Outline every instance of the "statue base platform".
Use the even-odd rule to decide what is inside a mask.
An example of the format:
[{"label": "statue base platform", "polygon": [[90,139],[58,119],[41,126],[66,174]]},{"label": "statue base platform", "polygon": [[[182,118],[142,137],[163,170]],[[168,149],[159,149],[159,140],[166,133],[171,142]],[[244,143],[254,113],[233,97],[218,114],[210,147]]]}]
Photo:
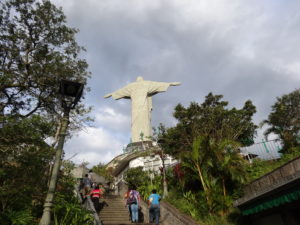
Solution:
[{"label": "statue base platform", "polygon": [[149,149],[151,147],[153,147],[153,142],[151,141],[142,141],[140,142],[135,142],[128,144],[125,150],[125,152],[142,151]]}]

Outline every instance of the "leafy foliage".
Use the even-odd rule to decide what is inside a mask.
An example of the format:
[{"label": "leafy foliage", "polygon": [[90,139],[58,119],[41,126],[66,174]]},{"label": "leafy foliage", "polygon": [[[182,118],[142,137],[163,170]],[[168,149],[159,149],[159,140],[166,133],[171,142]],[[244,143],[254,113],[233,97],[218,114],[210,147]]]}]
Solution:
[{"label": "leafy foliage", "polygon": [[107,167],[105,167],[107,166],[101,163],[100,162],[97,166],[93,166],[92,171],[105,178],[106,181],[111,182],[113,181],[113,176],[111,175],[111,171],[109,171]]},{"label": "leafy foliage", "polygon": [[20,211],[16,211],[8,210],[6,214],[6,217],[7,221],[5,222],[8,222],[13,225],[28,225],[33,224],[33,217],[29,211],[28,210]]},{"label": "leafy foliage", "polygon": [[125,180],[127,183],[129,188],[135,188],[139,191],[141,196],[146,200],[149,196],[150,195],[152,190],[155,188],[160,195],[162,192],[162,180],[160,175],[158,174],[154,174],[154,178],[150,178],[150,174],[148,172],[144,171],[142,167],[135,167],[137,168],[132,168],[128,169],[125,175]]},{"label": "leafy foliage", "polygon": [[73,28],[66,27],[66,19],[61,9],[56,8],[50,1],[46,0],[41,1],[33,0],[6,0],[1,2],[0,7],[0,44],[1,48],[0,59],[0,112],[4,112],[4,110],[10,114],[20,114],[24,116],[28,116],[36,112],[46,111],[51,113],[56,112],[59,105],[59,98],[58,94],[59,83],[61,79],[70,79],[80,81],[84,83],[89,75],[87,71],[87,63],[82,59],[78,58],[79,53],[84,49],[75,42],[75,35],[78,31]]},{"label": "leafy foliage", "polygon": [[228,102],[221,100],[223,96],[221,95],[214,95],[210,92],[206,97],[204,102],[200,105],[193,101],[187,109],[179,103],[175,108],[174,117],[178,120],[178,124],[174,127],[169,128],[166,134],[161,137],[164,141],[163,147],[174,155],[179,155],[177,153],[189,151],[188,149],[192,149],[194,138],[200,136],[208,136],[215,139],[217,142],[224,139],[238,141],[242,145],[246,145],[243,143],[251,143],[254,137],[257,126],[252,121],[252,116],[257,110],[250,100],[246,101],[242,109],[231,108],[233,109],[227,109]]},{"label": "leafy foliage", "polygon": [[94,220],[93,216],[91,212],[83,208],[79,202],[79,201],[74,195],[74,187],[76,183],[75,179],[71,176],[71,172],[74,167],[74,163],[67,161],[63,161],[63,169],[59,175],[59,180],[57,185],[57,189],[54,201],[54,207],[53,211],[54,217],[54,225],[90,225],[94,224]]},{"label": "leafy foliage", "polygon": [[[239,147],[246,145],[252,142],[257,127],[252,121],[252,116],[256,112],[255,107],[250,101],[246,101],[242,109],[231,108],[227,108],[228,102],[222,101],[222,95],[214,95],[210,92],[206,97],[205,101],[200,105],[193,101],[187,109],[180,104],[175,107],[174,117],[179,121],[177,125],[168,129],[159,128],[162,132],[160,138],[164,140],[161,144],[166,152],[180,159],[182,167],[194,175],[189,178],[198,180],[198,191],[201,190],[201,196],[206,200],[202,202],[207,212],[222,215],[227,214],[232,202],[233,198],[236,197],[241,185],[246,182],[246,168],[247,162],[243,159],[239,153]],[[184,184],[189,186],[190,180]],[[197,184],[197,182],[192,183]]]},{"label": "leafy foliage", "polygon": [[[75,36],[77,30],[66,25],[66,19],[61,9],[56,8],[49,0],[3,0],[0,4],[0,120],[0,224],[27,224],[36,223],[42,212],[42,206],[46,194],[51,165],[54,155],[54,149],[44,141],[50,138],[56,139],[60,130],[60,118],[62,113],[61,102],[61,97],[58,93],[59,84],[62,79],[77,81],[85,84],[89,75],[86,61],[78,57],[83,48],[76,43]],[[89,117],[84,117],[90,109],[79,103],[71,114],[71,129],[78,129],[84,121],[88,121]],[[74,183],[70,177],[60,173],[60,179],[57,186],[57,191],[64,194],[68,200],[73,194]],[[72,164],[65,163],[65,170]]]},{"label": "leafy foliage", "polygon": [[254,159],[252,165],[251,163],[247,169],[247,175],[249,178],[249,182],[254,180],[262,176],[267,173],[268,173],[277,168],[281,166],[291,160],[295,158],[300,156],[300,147],[299,147],[294,151],[288,152],[281,157],[280,159],[276,160],[268,160]]},{"label": "leafy foliage", "polygon": [[142,167],[137,167],[135,168],[131,168],[126,171],[125,177],[124,179],[127,183],[129,187],[139,187],[143,185],[145,181],[145,176],[146,178],[147,174],[143,169]]},{"label": "leafy foliage", "polygon": [[271,133],[277,134],[283,142],[284,144],[282,151],[284,153],[293,151],[295,147],[300,146],[300,139],[299,141],[300,135],[300,89],[296,90],[279,98],[278,97],[276,103],[272,107],[272,111],[269,115],[268,120],[263,121],[263,124],[267,124],[270,126],[265,132],[266,137]]},{"label": "leafy foliage", "polygon": [[5,214],[10,215],[10,212],[13,212],[21,218],[28,218],[29,213],[37,214],[40,212],[46,189],[49,175],[49,165],[54,155],[53,149],[44,142],[44,139],[52,133],[51,125],[49,123],[39,116],[32,116],[20,121],[11,118],[6,125],[0,129],[0,169],[0,201],[1,209],[0,224],[6,224]]},{"label": "leafy foliage", "polygon": [[74,196],[71,196],[71,198],[66,198],[66,196],[62,195],[57,195],[54,209],[54,224],[57,225],[90,225],[94,224],[94,219],[92,213],[81,206],[78,201]]}]

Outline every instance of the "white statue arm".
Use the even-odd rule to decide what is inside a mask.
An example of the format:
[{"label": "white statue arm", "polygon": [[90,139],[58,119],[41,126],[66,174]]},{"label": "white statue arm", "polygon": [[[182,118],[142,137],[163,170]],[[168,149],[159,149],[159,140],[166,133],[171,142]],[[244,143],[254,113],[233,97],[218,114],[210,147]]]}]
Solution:
[{"label": "white statue arm", "polygon": [[148,94],[151,95],[158,93],[167,91],[168,87],[172,86],[176,86],[180,85],[180,82],[160,82],[146,81],[148,85]]},{"label": "white statue arm", "polygon": [[112,93],[105,95],[104,98],[108,98],[112,96]]},{"label": "white statue arm", "polygon": [[170,86],[178,86],[182,84],[179,82],[172,82],[171,81]]},{"label": "white statue arm", "polygon": [[131,94],[131,89],[132,89],[130,84],[124,87],[117,90],[104,96],[104,98],[108,98],[111,97],[116,100],[123,98],[130,98]]}]

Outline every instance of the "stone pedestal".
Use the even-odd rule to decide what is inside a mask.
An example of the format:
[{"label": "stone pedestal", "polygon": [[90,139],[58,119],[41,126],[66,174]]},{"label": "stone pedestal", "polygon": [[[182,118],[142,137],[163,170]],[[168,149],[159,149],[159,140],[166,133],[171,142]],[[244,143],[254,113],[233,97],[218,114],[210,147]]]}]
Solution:
[{"label": "stone pedestal", "polygon": [[143,141],[139,142],[135,142],[128,144],[125,150],[126,154],[128,152],[140,151],[144,151],[148,149],[153,146],[153,145],[152,141]]}]

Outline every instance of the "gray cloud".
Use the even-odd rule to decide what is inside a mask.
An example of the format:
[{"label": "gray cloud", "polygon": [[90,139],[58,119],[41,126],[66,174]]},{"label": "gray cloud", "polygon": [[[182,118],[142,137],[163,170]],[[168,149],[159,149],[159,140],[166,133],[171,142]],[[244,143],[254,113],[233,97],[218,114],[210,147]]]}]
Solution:
[{"label": "gray cloud", "polygon": [[[171,127],[176,122],[172,116],[173,108],[179,103],[187,105],[192,101],[202,102],[207,94],[211,92],[224,95],[224,99],[230,102],[230,106],[241,107],[247,99],[251,99],[257,107],[258,112],[255,116],[255,121],[259,122],[267,117],[271,106],[275,101],[277,96],[288,93],[299,87],[300,83],[300,47],[299,43],[300,35],[300,18],[299,14],[300,2],[291,0],[281,1],[262,1],[258,0],[240,1],[235,0],[221,1],[198,1],[156,0],[146,1],[134,0],[130,1],[110,0],[99,1],[93,0],[78,1],[72,0],[57,1],[52,1],[63,6],[69,24],[80,29],[78,36],[79,43],[86,47],[87,51],[83,56],[88,60],[92,74],[92,78],[89,83],[92,90],[86,97],[86,102],[93,105],[95,109],[94,114],[98,119],[95,124],[96,128],[105,130],[112,142],[119,142],[118,146],[127,144],[130,130],[130,105],[128,100],[115,101],[111,99],[103,99],[103,96],[135,80],[137,76],[142,75],[144,79],[167,82],[174,81],[179,81],[183,84],[178,87],[170,87],[166,93],[162,93],[154,97],[153,125],[157,126],[161,122]],[[111,121],[105,109],[111,109],[117,116],[119,120]],[[107,158],[119,153],[116,145]],[[88,152],[102,151],[89,146]],[[75,139],[70,141],[78,146],[81,140]]]}]

